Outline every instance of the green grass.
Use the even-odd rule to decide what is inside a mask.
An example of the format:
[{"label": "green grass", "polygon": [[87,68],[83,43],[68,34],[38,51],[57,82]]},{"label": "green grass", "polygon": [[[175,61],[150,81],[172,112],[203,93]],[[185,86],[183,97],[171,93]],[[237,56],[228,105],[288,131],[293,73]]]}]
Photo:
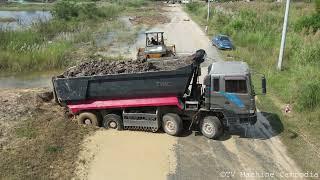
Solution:
[{"label": "green grass", "polygon": [[0,37],[1,41],[6,43],[1,43],[0,48],[2,49],[0,52],[0,70],[7,71],[18,72],[25,71],[44,70],[44,69],[48,70],[57,69],[62,67],[66,64],[65,62],[64,55],[71,47],[71,42],[63,41],[49,42],[49,40],[45,40],[46,37],[41,35],[41,33],[30,30],[14,32],[12,31],[0,32]]},{"label": "green grass", "polygon": [[[225,56],[235,57],[234,60],[243,60],[249,63],[250,67],[256,71],[266,74],[267,80],[268,96],[261,98],[260,108],[265,111],[277,114],[284,126],[284,130],[280,135],[283,141],[288,147],[289,154],[307,171],[311,170],[315,171],[320,168],[319,162],[320,158],[316,153],[320,148],[320,135],[319,131],[320,125],[319,117],[320,111],[320,100],[319,96],[320,82],[320,30],[313,28],[318,26],[318,21],[314,19],[315,9],[312,3],[293,2],[291,6],[285,53],[283,64],[283,71],[279,72],[276,68],[280,43],[284,9],[284,4],[260,2],[252,2],[248,3],[242,2],[232,2],[227,3],[212,3],[212,7],[213,11],[210,17],[208,34],[211,36],[217,34],[227,34],[231,37],[237,49],[234,51],[228,51],[221,53]],[[201,25],[206,25],[206,7],[200,3],[192,3],[185,7],[186,11]],[[293,108],[292,116],[284,116],[282,113],[284,104],[290,104]],[[274,128],[279,130],[279,124],[275,123],[270,117],[269,119]],[[273,99],[279,101],[278,103],[272,103]]]}]

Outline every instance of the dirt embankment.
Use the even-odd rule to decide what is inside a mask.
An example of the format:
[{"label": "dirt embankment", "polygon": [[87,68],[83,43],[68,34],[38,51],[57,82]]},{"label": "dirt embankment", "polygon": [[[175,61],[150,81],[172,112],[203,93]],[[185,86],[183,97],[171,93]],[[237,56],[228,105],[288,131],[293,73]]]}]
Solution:
[{"label": "dirt embankment", "polygon": [[44,89],[11,89],[0,91],[0,172],[0,179],[69,179],[73,177],[74,165],[79,149],[79,145],[85,135],[91,132],[91,128],[82,128],[76,124],[68,121],[64,117],[64,109],[50,101],[51,95]]}]

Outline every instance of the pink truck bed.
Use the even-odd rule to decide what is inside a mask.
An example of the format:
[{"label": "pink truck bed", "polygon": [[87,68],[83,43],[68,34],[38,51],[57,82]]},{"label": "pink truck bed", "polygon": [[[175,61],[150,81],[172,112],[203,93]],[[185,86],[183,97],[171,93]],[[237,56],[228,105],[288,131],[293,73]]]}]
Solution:
[{"label": "pink truck bed", "polygon": [[172,106],[176,106],[180,109],[183,109],[183,105],[182,105],[177,97],[173,96],[168,96],[170,97],[164,97],[142,98],[121,99],[105,100],[87,100],[79,101],[76,103],[67,103],[67,107],[70,109],[73,114],[76,114],[84,110],[105,109],[110,109],[136,107],[147,107]]}]

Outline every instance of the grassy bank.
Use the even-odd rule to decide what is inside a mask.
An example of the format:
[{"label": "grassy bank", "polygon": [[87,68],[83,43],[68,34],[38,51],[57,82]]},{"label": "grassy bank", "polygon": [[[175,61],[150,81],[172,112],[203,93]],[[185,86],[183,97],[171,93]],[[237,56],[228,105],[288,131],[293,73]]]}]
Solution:
[{"label": "grassy bank", "polygon": [[[223,52],[223,55],[248,62],[254,70],[266,74],[268,81],[268,88],[269,92],[267,96],[260,98],[260,107],[263,111],[267,111],[277,113],[281,119],[285,129],[280,135],[283,141],[288,147],[288,152],[302,167],[306,171],[311,171],[316,172],[320,167],[319,161],[320,137],[319,129],[320,125],[319,117],[320,111],[320,98],[318,90],[320,89],[320,75],[319,71],[320,65],[320,32],[317,28],[318,16],[315,10],[313,3],[292,3],[291,7],[283,69],[281,72],[276,71],[276,65],[279,51],[284,9],[284,4],[278,3],[254,2],[230,2],[226,3],[212,3],[212,11],[209,23],[209,36],[220,33],[229,35],[233,40],[237,49],[234,51]],[[206,7],[200,3],[194,3],[187,5],[186,10],[200,25],[206,25]],[[290,104],[293,108],[293,112],[289,115],[283,115],[283,109],[286,104]],[[276,123],[274,129],[278,129]]]},{"label": "grassy bank", "polygon": [[40,22],[33,24],[31,28],[17,31],[9,30],[4,30],[0,31],[0,71],[12,72],[31,71],[38,71],[58,69],[68,66],[72,61],[70,54],[79,49],[79,44],[93,44],[97,34],[96,30],[101,30],[101,27],[105,28],[104,33],[117,30],[120,31],[118,24],[117,26],[118,17],[127,13],[138,12],[141,6],[146,6],[150,3],[144,0],[128,1],[101,2],[93,3],[89,2],[84,3],[65,0],[55,3],[51,9],[54,18],[47,22]]}]

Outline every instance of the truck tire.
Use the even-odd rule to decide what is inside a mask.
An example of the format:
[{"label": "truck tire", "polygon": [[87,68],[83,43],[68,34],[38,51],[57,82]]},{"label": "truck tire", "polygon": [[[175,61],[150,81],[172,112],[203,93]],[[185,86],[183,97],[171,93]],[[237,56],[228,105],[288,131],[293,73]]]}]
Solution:
[{"label": "truck tire", "polygon": [[221,135],[222,131],[222,125],[219,119],[215,116],[206,116],[200,123],[200,129],[202,134],[206,137],[210,139],[216,139]]},{"label": "truck tire", "polygon": [[174,136],[178,136],[182,129],[182,121],[180,117],[180,116],[174,113],[168,113],[164,115],[162,119],[162,126],[164,131],[168,134]]},{"label": "truck tire", "polygon": [[83,112],[79,114],[77,120],[79,124],[81,124],[93,126],[99,126],[99,121],[97,115],[93,114],[95,113],[87,112]]},{"label": "truck tire", "polygon": [[103,127],[104,127],[108,129],[111,128],[109,129],[113,129],[122,130],[123,129],[122,120],[121,116],[120,116],[116,114],[106,114],[108,115],[104,116],[103,121]]}]

